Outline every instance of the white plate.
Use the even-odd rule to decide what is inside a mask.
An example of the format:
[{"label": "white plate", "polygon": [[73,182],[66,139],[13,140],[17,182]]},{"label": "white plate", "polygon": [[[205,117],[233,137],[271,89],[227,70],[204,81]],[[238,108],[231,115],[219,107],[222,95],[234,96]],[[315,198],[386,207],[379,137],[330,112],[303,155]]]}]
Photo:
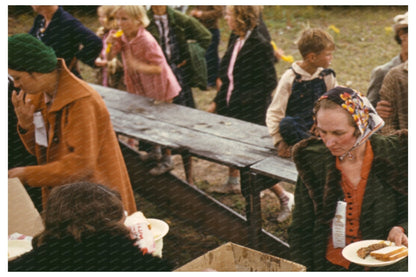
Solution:
[{"label": "white plate", "polygon": [[[363,241],[359,241],[348,245],[343,249],[342,254],[345,258],[351,262],[364,266],[373,267],[380,267],[390,265],[395,263],[403,259],[408,256],[406,256],[392,261],[381,261],[374,258],[369,255],[364,259],[360,258],[357,254],[357,250],[358,250],[363,247],[367,247],[369,245],[381,242],[384,240],[365,240]],[[394,242],[384,241],[386,244],[391,245],[389,244],[394,245]]]},{"label": "white plate", "polygon": [[151,230],[153,234],[154,238],[154,240],[157,240],[162,238],[168,233],[169,229],[169,225],[164,221],[159,219],[150,218],[146,219],[148,220],[151,226]]},{"label": "white plate", "polygon": [[27,240],[8,240],[8,260],[12,260],[17,257],[23,254],[32,250],[32,246],[31,241]]}]

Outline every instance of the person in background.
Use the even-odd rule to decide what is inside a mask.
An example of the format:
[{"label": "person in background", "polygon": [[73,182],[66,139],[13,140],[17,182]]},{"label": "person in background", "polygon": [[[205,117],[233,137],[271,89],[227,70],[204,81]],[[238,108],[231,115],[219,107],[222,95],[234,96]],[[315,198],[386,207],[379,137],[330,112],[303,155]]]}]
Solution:
[{"label": "person in background", "polygon": [[383,84],[380,90],[380,99],[390,103],[392,110],[392,115],[384,118],[382,117],[385,122],[385,125],[381,132],[384,134],[388,134],[398,130],[404,129],[408,129],[408,61],[405,62],[397,66],[392,68],[386,75],[383,81]]},{"label": "person in background", "polygon": [[212,36],[211,44],[208,46],[205,58],[207,63],[208,83],[209,88],[216,88],[216,81],[218,73],[219,63],[220,57],[219,59],[218,48],[220,40],[220,32],[218,22],[223,13],[223,6],[199,5],[201,6],[196,6],[190,11],[190,15],[196,18],[211,32]]},{"label": "person in background", "polygon": [[125,86],[123,80],[123,68],[122,64],[121,57],[115,57],[110,61],[106,61],[106,55],[110,47],[107,43],[107,38],[111,30],[117,28],[113,13],[116,6],[104,5],[98,7],[97,10],[98,19],[101,25],[96,32],[97,36],[101,38],[102,42],[102,50],[99,56],[95,61],[95,66],[99,68],[99,71],[97,71],[97,78],[99,83],[105,87],[109,87],[116,88],[121,90],[125,90]]},{"label": "person in background", "polygon": [[[219,74],[222,83],[218,92],[208,109],[209,112],[215,112],[221,115],[235,118],[256,124],[265,125],[266,110],[271,100],[271,95],[277,84],[277,77],[274,65],[274,61],[273,50],[270,42],[261,35],[258,30],[259,10],[259,6],[226,6],[225,19],[233,33],[226,52],[221,60]],[[216,190],[221,193],[239,192],[240,188],[239,171],[234,168],[229,168],[229,176],[227,182],[221,187]]]},{"label": "person in background", "polygon": [[[337,84],[334,70],[327,68],[330,66],[335,48],[335,44],[332,37],[325,31],[318,28],[310,28],[303,31],[297,43],[298,47],[303,59],[300,61],[293,62],[291,67],[282,75],[272,101],[267,110],[266,123],[276,148],[278,156],[287,158],[291,157],[291,152],[293,145],[311,135],[311,129],[313,122],[312,112],[315,101],[324,93],[328,90],[334,88]],[[293,204],[293,194],[284,190],[281,185],[278,183],[270,189],[279,197],[281,204],[281,209],[277,219],[280,223],[290,217]]]},{"label": "person in background", "polygon": [[8,174],[9,178],[17,177],[25,185],[42,188],[43,208],[53,187],[76,181],[87,181],[100,183],[116,190],[121,194],[124,206],[128,213],[132,213],[137,210],[132,188],[126,166],[111,122],[109,113],[101,96],[84,81],[78,78],[68,70],[63,59],[57,59],[53,49],[29,34],[16,34],[8,38],[8,72],[13,78],[15,87],[20,89],[19,95],[15,89],[12,94],[12,101],[17,118],[17,128],[20,138],[29,152],[37,157],[37,165],[21,166],[9,169]]},{"label": "person in background", "polygon": [[[190,41],[195,41],[204,51],[209,46],[211,39],[211,33],[199,22],[194,18],[169,7],[162,5],[152,5],[147,12],[150,22],[146,29],[150,32],[162,48],[165,57],[181,87],[180,94],[173,99],[173,103],[185,106],[192,108],[196,107],[191,86],[192,86],[192,78],[194,71],[190,58],[191,58],[188,43]],[[192,156],[184,162],[188,172],[191,172],[192,164]],[[188,180],[192,185],[193,181],[191,176]]]},{"label": "person in background", "polygon": [[[161,48],[155,39],[146,29],[150,21],[143,6],[118,6],[115,10],[115,17],[119,28],[123,31],[123,35],[119,37],[115,36],[116,30],[112,30],[107,40],[112,46],[107,56],[108,61],[112,59],[121,52],[123,63],[125,82],[129,93],[136,94],[151,98],[157,101],[161,101],[171,103],[181,90],[180,85],[168,64]],[[170,149],[163,149],[163,155],[160,145],[153,146],[149,154],[144,156],[148,161],[151,157],[159,162],[156,166],[148,172],[152,175],[161,175],[173,169],[173,165]],[[129,143],[131,146],[131,139]]]},{"label": "person in background", "polygon": [[42,5],[40,6],[32,6],[33,10],[38,13],[30,30],[29,33],[43,42],[54,50],[58,58],[63,58],[68,67],[77,77],[82,78],[78,66],[78,60],[92,67],[95,67],[95,60],[99,55],[102,48],[102,43],[101,39],[79,21],[61,7],[49,5]]},{"label": "person in background", "polygon": [[390,69],[408,60],[408,14],[407,12],[404,14],[398,15],[394,17],[394,24],[393,26],[396,42],[401,46],[400,53],[388,62],[382,65],[378,66],[372,70],[368,90],[366,95],[374,107],[376,107],[377,112],[380,116],[387,117],[391,114],[391,104],[383,100],[379,105],[380,97],[379,93],[385,76]]},{"label": "person in background", "polygon": [[211,33],[199,22],[194,18],[184,14],[167,6],[162,6],[156,5],[151,7],[147,12],[150,22],[146,29],[150,32],[160,45],[166,58],[176,77],[182,89],[178,96],[174,98],[173,103],[193,108],[196,107],[192,92],[191,85],[192,69],[190,59],[190,54],[188,48],[188,40],[195,40],[203,49],[207,49],[211,41]]},{"label": "person in background", "polygon": [[309,271],[354,271],[375,270],[390,271],[407,270],[407,258],[390,266],[366,268],[348,261],[342,255],[343,248],[351,243],[366,240],[387,240],[399,245],[408,245],[408,143],[407,129],[390,136],[384,136],[376,133],[384,124],[368,100],[357,92],[345,87],[335,87],[324,94],[315,104],[314,115],[318,137],[313,136],[296,144],[293,150],[293,158],[299,174],[295,194],[296,205],[293,212],[292,222],[288,230],[291,260],[306,266]]},{"label": "person in background", "polygon": [[130,229],[124,224],[125,218],[124,209],[119,192],[99,184],[84,182],[78,182],[57,187],[52,190],[42,217],[45,229],[33,238],[32,242],[33,250],[9,262],[8,271],[169,271],[173,269],[172,265],[167,261],[149,254],[143,254],[130,236]]}]

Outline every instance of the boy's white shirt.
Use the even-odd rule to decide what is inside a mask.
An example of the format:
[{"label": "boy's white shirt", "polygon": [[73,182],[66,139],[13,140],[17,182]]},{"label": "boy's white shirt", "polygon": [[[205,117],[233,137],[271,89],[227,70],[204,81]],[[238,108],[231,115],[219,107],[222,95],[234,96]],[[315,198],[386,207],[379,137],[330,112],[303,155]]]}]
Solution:
[{"label": "boy's white shirt", "polygon": [[[282,140],[282,138],[279,132],[279,126],[281,121],[285,116],[287,106],[289,98],[292,92],[291,89],[296,76],[293,70],[300,75],[302,81],[308,81],[317,78],[324,68],[320,67],[312,74],[311,74],[304,70],[299,66],[300,61],[296,61],[291,65],[294,70],[290,69],[286,70],[280,79],[276,90],[273,96],[273,100],[267,110],[266,117],[266,124],[271,135],[275,146]],[[337,85],[336,78],[331,74],[325,76],[324,79],[327,89],[331,89]]]}]

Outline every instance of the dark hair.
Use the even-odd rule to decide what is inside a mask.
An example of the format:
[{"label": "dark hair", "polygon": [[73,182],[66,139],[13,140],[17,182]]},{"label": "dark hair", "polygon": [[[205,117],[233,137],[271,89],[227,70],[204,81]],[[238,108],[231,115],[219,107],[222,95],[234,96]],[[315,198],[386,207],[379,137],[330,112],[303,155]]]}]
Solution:
[{"label": "dark hair", "polygon": [[124,215],[124,211],[120,195],[118,192],[102,185],[86,182],[78,182],[57,187],[53,189],[48,199],[45,209],[42,214],[44,223],[45,230],[35,237],[33,245],[38,246],[49,239],[58,239],[71,236],[76,240],[80,241],[92,234],[102,231],[117,234],[123,234],[128,235],[129,231],[122,221]]},{"label": "dark hair", "polygon": [[317,114],[320,109],[336,109],[338,108],[342,110],[347,114],[348,114],[348,121],[351,126],[355,128],[354,135],[357,138],[360,134],[358,127],[353,118],[350,114],[337,103],[328,99],[324,98],[315,102],[315,104],[313,110],[314,124],[316,127],[317,123]]},{"label": "dark hair", "polygon": [[401,45],[402,41],[400,38],[401,35],[409,33],[408,32],[408,27],[406,27],[398,29],[396,33],[395,34],[395,39],[398,44]]}]

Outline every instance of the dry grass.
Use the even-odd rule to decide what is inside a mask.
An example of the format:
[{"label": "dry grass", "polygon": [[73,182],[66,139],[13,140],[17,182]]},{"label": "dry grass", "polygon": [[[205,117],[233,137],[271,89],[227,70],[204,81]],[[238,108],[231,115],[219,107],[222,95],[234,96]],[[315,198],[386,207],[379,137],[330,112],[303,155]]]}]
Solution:
[{"label": "dry grass", "polygon": [[[263,17],[274,41],[286,54],[294,56],[295,60],[301,59],[295,44],[299,34],[306,26],[323,28],[332,34],[336,43],[336,49],[333,62],[331,67],[335,70],[339,84],[346,85],[365,93],[372,68],[388,61],[399,52],[400,48],[393,39],[393,33],[389,29],[393,23],[392,19],[395,15],[403,13],[407,10],[407,6],[333,6],[329,7],[307,6],[265,6]],[[227,168],[223,166],[201,160],[195,159],[195,184],[202,189],[208,191],[211,186],[219,185],[227,179]],[[279,203],[273,193],[266,193],[262,200],[264,226],[267,230],[284,239],[288,238],[286,231],[290,220],[282,224],[278,224],[275,219],[279,210]],[[9,14],[9,35],[28,31],[33,21],[34,15],[29,8],[28,12],[14,16]],[[198,109],[205,110],[215,95],[215,91],[202,91],[195,89],[194,94]],[[220,200],[243,214],[244,210],[244,198],[239,195],[227,196],[213,195]],[[73,14],[92,30],[96,30],[98,26],[98,21],[94,14],[86,15],[82,12],[78,13]],[[225,25],[225,21],[220,20],[221,32],[220,57],[224,53],[228,40],[229,30]],[[95,83],[95,72],[88,67],[81,65],[84,80]],[[176,168],[173,173],[183,178],[183,168],[179,157],[175,157]],[[290,65],[284,62],[279,62],[276,66],[277,73],[280,77]],[[293,185],[286,185],[289,192],[294,190]],[[339,34],[330,28],[331,24],[339,30]]]}]

